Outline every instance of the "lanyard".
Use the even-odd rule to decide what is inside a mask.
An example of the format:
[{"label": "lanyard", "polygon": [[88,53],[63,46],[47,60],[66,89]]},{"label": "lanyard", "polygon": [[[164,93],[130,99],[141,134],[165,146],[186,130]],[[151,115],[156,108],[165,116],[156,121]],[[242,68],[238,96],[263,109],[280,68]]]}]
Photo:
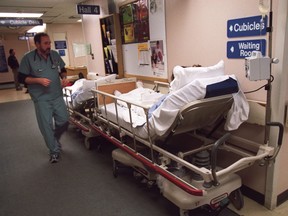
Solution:
[{"label": "lanyard", "polygon": [[[52,64],[51,68],[54,69],[57,67],[54,63],[54,61],[52,59],[51,54],[49,54],[49,58]],[[35,50],[34,55],[34,63],[36,60],[36,55],[38,55],[40,59],[41,62],[41,58],[37,52],[36,48]]]}]

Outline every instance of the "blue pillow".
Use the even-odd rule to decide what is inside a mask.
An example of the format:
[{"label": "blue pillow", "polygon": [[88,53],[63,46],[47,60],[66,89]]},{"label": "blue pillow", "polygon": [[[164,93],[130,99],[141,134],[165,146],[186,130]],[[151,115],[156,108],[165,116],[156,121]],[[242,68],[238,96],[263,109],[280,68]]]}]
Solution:
[{"label": "blue pillow", "polygon": [[206,86],[206,93],[205,98],[215,97],[217,96],[234,93],[238,92],[239,90],[237,81],[230,77],[229,78],[229,79],[216,83],[211,84]]}]

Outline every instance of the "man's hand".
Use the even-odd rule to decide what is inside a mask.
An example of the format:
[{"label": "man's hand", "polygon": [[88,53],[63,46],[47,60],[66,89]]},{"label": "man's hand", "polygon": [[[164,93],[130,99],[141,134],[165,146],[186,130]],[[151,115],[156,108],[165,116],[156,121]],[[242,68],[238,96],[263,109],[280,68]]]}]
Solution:
[{"label": "man's hand", "polygon": [[42,86],[48,87],[50,84],[51,82],[52,81],[46,78],[39,78],[39,84],[44,85]]},{"label": "man's hand", "polygon": [[67,86],[68,86],[69,82],[69,80],[65,78],[61,80],[61,84],[63,88]]}]

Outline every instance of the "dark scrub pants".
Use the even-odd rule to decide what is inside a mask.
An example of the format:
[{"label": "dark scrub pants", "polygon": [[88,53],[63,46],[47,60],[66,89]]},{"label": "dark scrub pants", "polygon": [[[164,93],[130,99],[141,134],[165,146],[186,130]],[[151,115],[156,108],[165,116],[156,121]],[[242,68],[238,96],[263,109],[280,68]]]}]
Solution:
[{"label": "dark scrub pants", "polygon": [[36,114],[38,125],[47,146],[50,151],[50,154],[59,154],[61,149],[60,145],[59,140],[63,132],[67,129],[68,125],[68,115],[66,106],[64,101],[62,97],[58,97],[57,99],[49,101],[39,101],[34,103]]}]

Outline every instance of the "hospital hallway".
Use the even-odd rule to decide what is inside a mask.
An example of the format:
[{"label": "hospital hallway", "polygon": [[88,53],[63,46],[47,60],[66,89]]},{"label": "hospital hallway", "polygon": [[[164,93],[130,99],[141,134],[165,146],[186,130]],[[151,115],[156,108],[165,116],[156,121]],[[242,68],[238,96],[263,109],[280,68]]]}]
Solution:
[{"label": "hospital hallway", "polygon": [[[98,215],[117,216],[171,215],[177,215],[178,209],[168,201],[155,189],[148,189],[134,179],[130,172],[123,170],[117,178],[113,178],[111,151],[114,147],[100,138],[95,141],[103,143],[101,153],[94,148],[90,151],[84,147],[84,137],[71,125],[62,140],[63,154],[59,163],[53,164],[48,163],[48,154],[41,135],[37,126],[33,105],[29,95],[25,93],[25,89],[19,92],[12,88],[0,90],[1,133],[0,138],[0,168],[1,172],[0,183],[0,216],[37,216],[41,215],[86,216]],[[240,215],[251,216],[281,216],[288,215],[288,202],[284,203],[271,212],[251,199],[244,197],[244,208],[240,211],[235,210],[232,205],[228,206]]]}]

